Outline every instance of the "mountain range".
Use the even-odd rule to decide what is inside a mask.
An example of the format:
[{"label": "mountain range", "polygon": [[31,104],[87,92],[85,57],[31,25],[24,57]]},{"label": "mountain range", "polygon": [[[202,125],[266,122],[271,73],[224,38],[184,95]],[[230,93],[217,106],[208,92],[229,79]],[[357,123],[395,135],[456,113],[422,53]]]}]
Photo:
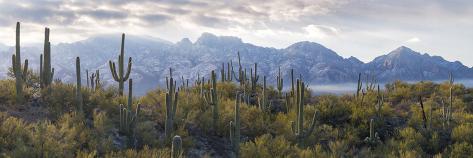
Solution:
[{"label": "mountain range", "polygon": [[[301,74],[309,84],[328,84],[356,82],[359,73],[368,74],[375,77],[380,82],[388,82],[396,80],[414,81],[427,80],[440,80],[447,79],[450,72],[457,78],[462,79],[473,78],[473,68],[466,67],[460,61],[450,62],[439,56],[432,56],[414,51],[409,48],[402,46],[384,55],[377,57],[371,62],[365,63],[354,57],[344,58],[332,50],[317,43],[305,41],[295,43],[283,49],[278,49],[258,46],[248,43],[244,43],[239,37],[223,36],[218,36],[208,33],[203,33],[194,43],[185,38],[176,43],[152,37],[136,36],[127,36],[125,43],[125,56],[134,58],[131,76],[135,83],[136,94],[141,95],[147,91],[165,83],[165,77],[169,74],[168,70],[172,67],[174,77],[183,77],[193,82],[198,75],[208,78],[210,70],[220,70],[222,63],[232,61],[236,72],[237,70],[237,52],[240,52],[242,64],[247,69],[252,68],[254,63],[258,63],[258,72],[260,76],[268,76],[268,83],[274,83],[280,66],[287,86],[289,82],[289,70],[293,68],[296,74]],[[98,35],[85,40],[71,43],[62,43],[52,46],[52,65],[56,71],[54,77],[66,82],[75,82],[75,57],[79,56],[81,60],[81,67],[84,75],[86,68],[90,71],[100,70],[102,79],[107,85],[116,85],[112,78],[108,65],[108,60],[117,61],[120,47],[120,35]],[[30,67],[36,72],[39,68],[39,57],[43,50],[42,45],[21,46],[22,59],[29,59]],[[11,56],[14,51],[13,47],[0,45],[0,78],[6,78],[7,70],[11,65]]]}]

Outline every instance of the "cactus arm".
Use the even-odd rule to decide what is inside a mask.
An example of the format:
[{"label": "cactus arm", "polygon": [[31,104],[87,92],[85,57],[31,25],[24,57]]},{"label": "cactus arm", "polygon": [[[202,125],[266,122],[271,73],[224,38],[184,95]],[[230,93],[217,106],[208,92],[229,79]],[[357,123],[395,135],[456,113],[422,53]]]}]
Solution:
[{"label": "cactus arm", "polygon": [[172,113],[173,111],[173,119],[177,111],[178,101],[177,103],[178,97],[178,92],[175,92],[174,100],[173,104],[174,102],[173,106],[172,111],[173,109]]},{"label": "cactus arm", "polygon": [[40,68],[39,73],[40,87],[41,89],[43,86],[44,79],[43,76],[43,54],[40,54]]},{"label": "cactus arm", "polygon": [[25,59],[24,66],[22,74],[22,77],[23,81],[27,82],[25,81],[27,81],[28,73],[28,59]]},{"label": "cactus arm", "polygon": [[127,82],[129,83],[128,98],[128,108],[131,109],[132,104],[133,100],[132,102],[133,97],[132,92],[133,84],[133,80],[131,79]]},{"label": "cactus arm", "polygon": [[113,79],[118,82],[119,81],[116,70],[115,63],[111,61],[109,61],[109,66]]},{"label": "cactus arm", "polygon": [[17,67],[16,62],[16,57],[13,53],[12,58],[12,70],[16,78],[16,76],[17,72],[15,71],[17,70],[16,67],[17,69],[16,65]]},{"label": "cactus arm", "polygon": [[306,132],[306,137],[310,136],[313,132],[315,128],[316,124],[316,118],[318,113],[319,112],[315,111],[313,116],[311,125],[307,133]]},{"label": "cactus arm", "polygon": [[[87,68],[86,71],[86,79],[87,85],[86,83],[87,87],[88,89],[90,85],[89,82],[89,72]],[[92,72],[91,78],[94,74]]]},{"label": "cactus arm", "polygon": [[232,73],[234,77],[237,82],[241,82],[241,81],[236,75],[234,71],[232,71]]},{"label": "cactus arm", "polygon": [[51,75],[49,79],[50,79],[49,83],[51,83],[53,80],[55,70],[53,67],[51,70]]},{"label": "cactus arm", "polygon": [[131,72],[132,63],[132,59],[133,58],[129,57],[129,60],[126,74],[124,78],[123,77],[123,81],[128,80],[129,77]]}]

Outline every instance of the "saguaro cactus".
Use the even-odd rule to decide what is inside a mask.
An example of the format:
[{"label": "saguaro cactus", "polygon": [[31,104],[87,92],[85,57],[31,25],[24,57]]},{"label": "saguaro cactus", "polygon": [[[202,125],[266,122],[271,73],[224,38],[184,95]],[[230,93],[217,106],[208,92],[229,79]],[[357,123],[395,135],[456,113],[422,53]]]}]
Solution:
[{"label": "saguaro cactus", "polygon": [[210,79],[211,85],[210,92],[207,92],[204,97],[204,101],[209,105],[212,107],[212,115],[213,120],[212,122],[215,130],[217,128],[218,120],[219,116],[218,105],[217,86],[216,75],[215,71],[212,71],[211,74],[211,81]]},{"label": "saguaro cactus", "polygon": [[240,106],[242,94],[238,94],[236,95],[235,108],[234,120],[230,122],[230,138],[232,145],[233,150],[235,155],[233,155],[237,158],[239,157],[239,152],[240,148],[239,144],[240,144]]},{"label": "saguaro cactus", "polygon": [[222,64],[222,68],[220,72],[221,74],[221,81],[222,83],[226,81],[225,68],[224,66],[226,65],[223,63]]},{"label": "saguaro cactus", "polygon": [[231,73],[233,70],[233,65],[231,60],[228,64],[227,62],[227,76],[226,80],[231,82],[233,80],[232,77]]},{"label": "saguaro cactus", "polygon": [[182,154],[182,140],[180,136],[176,135],[177,136],[174,136],[172,141],[172,145],[171,154],[172,152],[171,158],[180,158]]},{"label": "saguaro cactus", "polygon": [[96,70],[95,76],[95,80],[90,82],[95,82],[95,90],[100,89],[101,88],[100,77],[100,71],[98,70]]},{"label": "saguaro cactus", "polygon": [[[94,89],[95,85],[94,81],[96,76],[95,77],[95,73],[92,73],[90,77],[90,83],[87,84],[91,86],[89,87],[92,89]],[[89,79],[86,80],[89,82]]]},{"label": "saguaro cactus", "polygon": [[170,67],[170,77],[166,79],[167,83],[166,103],[166,113],[165,132],[165,137],[168,138],[170,137],[174,129],[174,120],[177,109],[178,97],[178,92],[176,92],[176,80],[175,82],[172,76],[172,70]]},{"label": "saguaro cactus", "polygon": [[367,136],[364,141],[371,146],[375,146],[377,144],[381,141],[379,136],[377,132],[375,132],[374,119],[370,119],[370,131],[369,129],[370,134],[368,138]]},{"label": "saguaro cactus", "polygon": [[453,110],[452,112],[453,104],[453,94],[454,82],[454,78],[452,73],[450,73],[449,78],[449,106],[447,121],[447,125],[450,125],[450,122],[452,118],[452,116]]},{"label": "saguaro cactus", "polygon": [[28,73],[28,59],[25,59],[23,70],[22,69],[21,61],[20,44],[20,24],[21,23],[17,22],[16,27],[16,38],[15,53],[12,57],[12,67],[15,78],[16,84],[16,98],[18,103],[22,103],[24,101],[23,86],[24,82],[26,82]]},{"label": "saguaro cactus", "polygon": [[376,109],[378,117],[381,117],[382,115],[382,107],[384,103],[384,97],[382,93],[381,92],[380,87],[378,84],[377,91],[377,104]]},{"label": "saguaro cactus", "polygon": [[278,96],[278,97],[282,97],[283,82],[283,78],[281,74],[281,70],[279,66],[278,71],[277,82]]},{"label": "saguaro cactus", "polygon": [[357,90],[356,97],[358,98],[360,95],[361,90],[362,92],[362,84],[363,84],[361,80],[361,73],[358,74]]},{"label": "saguaro cactus", "polygon": [[295,134],[296,138],[298,141],[299,145],[303,146],[303,143],[304,139],[308,137],[312,133],[315,128],[317,111],[314,113],[313,117],[312,122],[309,129],[304,131],[303,127],[304,123],[304,116],[303,118],[304,110],[304,90],[305,86],[304,82],[300,79],[297,80],[296,94],[295,92],[296,98],[296,102],[297,118],[296,123],[293,121],[291,121],[291,125],[293,133]]},{"label": "saguaro cactus", "polygon": [[52,83],[54,74],[54,68],[51,67],[51,45],[49,39],[50,28],[45,28],[44,50],[44,56],[42,55],[40,55],[40,82],[40,87],[47,87]]},{"label": "saguaro cactus", "polygon": [[133,83],[132,79],[129,79],[128,102],[126,107],[122,104],[120,104],[120,131],[126,134],[131,134],[132,130],[132,129],[135,125],[139,116],[140,110],[141,105],[139,103],[137,106],[133,114],[133,97],[132,93],[133,89]]},{"label": "saguaro cactus", "polygon": [[290,72],[291,78],[291,92],[290,92],[292,97],[293,96],[295,95],[295,88],[294,83],[295,85],[294,80],[294,71],[292,68]]},{"label": "saguaro cactus", "polygon": [[244,89],[247,78],[246,80],[246,72],[243,71],[243,68],[241,64],[240,54],[238,51],[238,62],[239,66],[238,75],[237,77],[234,71],[232,71],[232,73],[236,81],[240,83],[240,88],[243,89]]},{"label": "saguaro cactus", "polygon": [[268,110],[270,105],[269,104],[268,100],[267,96],[268,97],[266,93],[267,93],[266,90],[266,76],[263,76],[263,84],[262,95],[260,99],[260,109],[264,111]]},{"label": "saguaro cactus", "polygon": [[204,85],[205,79],[203,76],[201,79],[200,74],[199,72],[197,78],[194,82],[195,86],[198,87],[198,91],[201,98],[202,97],[204,96]]},{"label": "saguaro cactus", "polygon": [[251,91],[252,93],[256,93],[256,91],[257,83],[259,79],[259,75],[257,75],[257,63],[255,63],[254,66],[254,75],[252,69],[250,71],[251,87]]},{"label": "saguaro cactus", "polygon": [[[89,72],[87,68],[86,70],[86,76],[87,88],[91,87],[90,86],[89,81]],[[91,79],[92,77],[93,76],[94,76],[92,72]]]},{"label": "saguaro cactus", "polygon": [[126,73],[123,72],[125,72],[124,67],[124,48],[125,34],[122,34],[121,47],[120,53],[118,61],[118,74],[115,64],[115,62],[109,61],[109,66],[114,80],[118,82],[119,84],[119,95],[122,96],[123,94],[124,87],[124,83],[129,78],[131,71],[132,63],[132,59],[133,58],[129,57],[128,66]]},{"label": "saguaro cactus", "polygon": [[83,100],[81,90],[81,82],[80,65],[80,58],[78,57],[76,57],[76,95],[77,107],[80,113],[80,114],[84,114],[83,111]]}]

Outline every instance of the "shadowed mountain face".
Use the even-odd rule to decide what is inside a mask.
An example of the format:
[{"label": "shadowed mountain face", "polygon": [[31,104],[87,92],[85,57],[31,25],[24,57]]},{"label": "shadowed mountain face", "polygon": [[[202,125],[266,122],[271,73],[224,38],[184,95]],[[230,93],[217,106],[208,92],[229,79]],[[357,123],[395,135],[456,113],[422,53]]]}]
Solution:
[{"label": "shadowed mountain face", "polygon": [[[451,71],[458,78],[468,78],[473,77],[473,70],[463,65],[459,62],[448,62],[441,57],[418,53],[406,47],[400,47],[386,55],[381,56],[366,64],[354,57],[345,59],[333,51],[319,44],[311,42],[298,42],[284,49],[280,49],[261,47],[242,42],[240,38],[227,36],[217,36],[205,32],[194,44],[187,37],[176,43],[150,37],[127,36],[125,43],[125,57],[133,57],[133,65],[131,77],[134,78],[136,94],[141,95],[159,85],[164,85],[166,76],[170,67],[174,70],[174,77],[183,77],[193,82],[199,73],[207,78],[211,70],[220,70],[222,63],[232,61],[236,72],[237,68],[237,51],[241,53],[242,65],[249,70],[255,62],[258,63],[258,72],[260,76],[267,75],[269,83],[274,83],[279,66],[285,78],[289,78],[289,70],[294,69],[296,74],[301,74],[309,84],[325,84],[354,82],[357,78],[357,74],[361,72],[374,75],[381,82],[399,79],[412,81],[421,80],[433,80],[446,79]],[[83,79],[85,82],[85,70],[94,71],[100,68],[102,80],[108,85],[116,85],[111,76],[108,66],[108,60],[117,61],[120,47],[120,35],[101,35],[82,41],[72,43],[53,45],[52,50],[52,65],[56,70],[55,77],[67,82],[75,82],[75,67],[74,63],[76,55],[81,57]],[[39,56],[43,49],[41,45],[36,46],[22,46],[22,59],[30,59],[30,67],[37,72],[39,68]],[[5,77],[7,68],[11,66],[10,56],[14,51],[13,47],[0,46],[0,77]],[[285,79],[286,85],[291,80]]]}]

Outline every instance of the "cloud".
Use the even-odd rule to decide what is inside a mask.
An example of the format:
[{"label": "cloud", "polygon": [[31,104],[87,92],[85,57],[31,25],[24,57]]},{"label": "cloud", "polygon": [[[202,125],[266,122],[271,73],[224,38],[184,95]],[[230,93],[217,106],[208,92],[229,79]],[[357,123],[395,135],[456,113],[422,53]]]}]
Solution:
[{"label": "cloud", "polygon": [[421,41],[418,37],[414,37],[406,41],[408,43],[416,43]]},{"label": "cloud", "polygon": [[22,42],[42,42],[43,27],[50,27],[52,31],[51,37],[53,43],[78,41],[100,33],[118,33],[122,32],[139,35],[148,35],[162,38],[173,41],[178,41],[185,36],[195,40],[203,32],[209,32],[221,35],[240,36],[244,41],[272,47],[282,48],[298,41],[309,40],[323,44],[345,56],[357,56],[366,61],[379,54],[406,43],[415,43],[418,48],[427,52],[455,52],[447,54],[450,59],[460,56],[464,58],[473,58],[464,54],[472,54],[473,30],[473,1],[463,0],[398,0],[394,1],[390,0],[274,0],[270,2],[266,0],[242,0],[226,1],[204,0],[113,0],[91,1],[61,0],[0,0],[0,43],[13,44],[15,21],[22,21]]},{"label": "cloud", "polygon": [[309,25],[303,28],[306,32],[307,32],[308,36],[317,38],[321,38],[322,39],[331,36],[337,36],[339,33],[338,29],[335,28],[330,26],[318,25]]}]

